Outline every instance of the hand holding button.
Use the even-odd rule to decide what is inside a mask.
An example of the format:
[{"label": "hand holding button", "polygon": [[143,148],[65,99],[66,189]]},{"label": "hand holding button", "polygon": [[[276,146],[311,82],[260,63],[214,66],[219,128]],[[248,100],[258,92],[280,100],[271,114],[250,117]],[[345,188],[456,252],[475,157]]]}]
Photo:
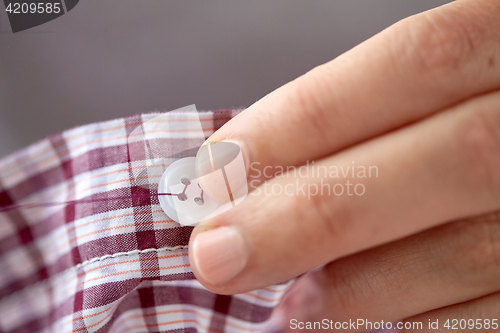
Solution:
[{"label": "hand holding button", "polygon": [[180,159],[171,164],[164,172],[159,184],[159,193],[173,193],[168,196],[159,196],[160,204],[167,215],[182,225],[194,225],[202,220],[207,219],[222,213],[234,207],[244,199],[248,192],[244,162],[240,149],[236,144],[229,142],[221,142],[211,146],[206,144],[200,148],[196,158],[192,157]]},{"label": "hand holding button", "polygon": [[[478,315],[464,319],[497,318],[500,301],[500,226],[498,215],[500,208],[500,34],[500,5],[499,1],[463,0],[405,19],[330,62],[318,67],[266,96],[229,122],[209,138],[214,164],[212,168],[208,144],[198,153],[197,172],[215,171],[218,155],[223,162],[227,152],[218,153],[217,144],[227,139],[241,147],[252,190],[241,204],[197,225],[191,237],[189,254],[194,273],[203,285],[217,293],[240,293],[281,282],[312,270],[295,285],[278,312],[282,317],[280,330],[285,331],[291,318],[314,321],[326,318],[337,321],[361,318],[374,321],[395,321],[416,316],[433,320],[446,316],[460,319],[470,313]],[[354,181],[350,173],[339,178],[310,175],[306,177],[294,176],[286,168],[303,166],[307,170],[353,165],[378,167],[379,176],[361,179],[366,190],[362,195],[303,194],[299,189],[334,185],[341,181]],[[219,200],[218,195],[225,192],[216,177],[206,179],[203,189]],[[280,195],[263,191],[264,186],[282,188]],[[282,176],[276,176],[278,170],[286,170]]]}]

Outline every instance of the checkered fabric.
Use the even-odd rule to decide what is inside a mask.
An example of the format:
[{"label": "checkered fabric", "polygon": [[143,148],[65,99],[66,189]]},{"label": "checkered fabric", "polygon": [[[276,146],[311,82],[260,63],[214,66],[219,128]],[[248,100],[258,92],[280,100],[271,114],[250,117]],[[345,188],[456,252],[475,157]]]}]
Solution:
[{"label": "checkered fabric", "polygon": [[[0,213],[0,332],[7,332],[240,332],[258,332],[264,329],[273,308],[278,302],[287,286],[283,284],[244,294],[230,296],[213,294],[196,281],[189,264],[187,246],[192,227],[182,227],[167,216],[160,207],[155,186],[145,187],[144,183],[158,183],[161,172],[144,172],[139,178],[133,169],[141,167],[131,160],[127,138],[133,129],[160,114],[154,113],[82,126],[45,139],[0,161],[0,207],[46,202],[86,199],[116,199],[36,208],[11,210]],[[169,143],[170,147],[181,145],[190,138],[187,129],[192,118],[187,112],[182,116],[167,113],[168,129],[175,129],[176,135]],[[206,138],[238,112],[238,109],[199,113]],[[171,161],[185,156],[175,156]]]}]

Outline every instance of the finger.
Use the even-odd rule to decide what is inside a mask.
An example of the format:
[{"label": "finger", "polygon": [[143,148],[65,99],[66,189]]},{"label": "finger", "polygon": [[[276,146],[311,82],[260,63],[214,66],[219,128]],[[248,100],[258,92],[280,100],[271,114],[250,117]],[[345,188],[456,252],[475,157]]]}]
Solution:
[{"label": "finger", "polygon": [[[400,324],[402,328],[400,332],[450,332],[462,331],[473,332],[497,332],[500,328],[500,293],[496,293],[484,297],[460,304],[454,305],[419,315],[405,320]],[[418,329],[418,324],[413,323],[422,323],[422,329]]]},{"label": "finger", "polygon": [[[303,164],[307,160],[317,159],[393,129],[420,119],[465,99],[500,87],[500,1],[470,1],[466,0],[456,2],[403,20],[330,62],[318,67],[266,96],[229,122],[209,138],[212,143],[230,139],[242,147],[248,163],[257,162],[254,169],[261,170],[267,166]],[[211,163],[199,162],[209,168]]]},{"label": "finger", "polygon": [[[302,178],[300,172],[295,179],[293,171],[271,180],[243,202],[231,210],[210,220],[200,223],[191,237],[190,257],[195,274],[204,285],[219,293],[236,293],[250,290],[283,281],[338,258],[409,235],[444,222],[476,215],[500,208],[500,141],[498,131],[500,127],[500,92],[483,96],[417,123],[360,145],[306,167],[307,173]],[[363,175],[348,173],[345,179],[332,177],[330,167],[347,169],[353,161],[365,171]],[[222,227],[205,232],[198,232],[208,225]],[[370,177],[369,172],[371,166],[378,167]],[[351,186],[360,183],[362,189]],[[319,173],[326,168],[328,175]],[[272,192],[275,187],[282,192]]]},{"label": "finger", "polygon": [[322,269],[306,274],[287,293],[281,303],[274,318],[275,328],[284,331],[293,330],[293,322],[317,322],[325,318],[337,322],[356,322],[353,332],[377,329],[382,327],[367,327],[367,322],[393,322],[436,309],[482,297],[500,290],[500,212],[463,221],[450,223],[374,249],[330,263]]}]

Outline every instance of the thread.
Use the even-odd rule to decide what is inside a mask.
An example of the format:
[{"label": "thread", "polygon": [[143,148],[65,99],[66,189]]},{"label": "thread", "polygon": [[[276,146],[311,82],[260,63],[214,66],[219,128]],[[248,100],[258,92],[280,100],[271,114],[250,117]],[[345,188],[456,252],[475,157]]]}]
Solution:
[{"label": "thread", "polygon": [[[26,204],[16,204],[5,206],[0,206],[0,213],[15,210],[30,209],[72,204],[79,204],[101,202],[111,201],[132,199],[147,198],[158,196],[185,196],[186,188],[192,183],[188,182],[190,183],[186,183],[182,192],[177,194],[171,193],[142,194],[138,194],[125,196],[121,196],[106,198],[84,199],[80,199],[67,201],[53,202],[49,202]],[[203,190],[200,186],[201,192],[201,197],[203,200]]]}]

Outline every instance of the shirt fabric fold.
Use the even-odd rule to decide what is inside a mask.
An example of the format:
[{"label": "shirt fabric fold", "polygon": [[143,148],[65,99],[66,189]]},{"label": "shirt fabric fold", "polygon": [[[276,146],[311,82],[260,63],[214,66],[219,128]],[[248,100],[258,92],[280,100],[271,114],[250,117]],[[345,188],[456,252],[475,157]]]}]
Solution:
[{"label": "shirt fabric fold", "polygon": [[[133,129],[161,114],[151,113],[82,126],[47,138],[0,160],[0,207],[77,200],[64,205],[24,208],[0,212],[0,332],[7,332],[215,332],[261,332],[265,327],[273,309],[289,284],[278,285],[239,295],[217,295],[207,290],[195,279],[189,264],[187,247],[192,227],[183,227],[168,217],[160,207],[155,186],[143,186],[157,183],[161,174],[147,170],[138,176],[136,169],[140,167],[131,160],[127,138]],[[206,138],[240,111],[223,110],[198,113]],[[189,137],[189,112],[181,116],[165,113],[169,128],[177,133],[168,145],[181,146]],[[192,151],[170,158],[167,163],[197,153]]]}]

